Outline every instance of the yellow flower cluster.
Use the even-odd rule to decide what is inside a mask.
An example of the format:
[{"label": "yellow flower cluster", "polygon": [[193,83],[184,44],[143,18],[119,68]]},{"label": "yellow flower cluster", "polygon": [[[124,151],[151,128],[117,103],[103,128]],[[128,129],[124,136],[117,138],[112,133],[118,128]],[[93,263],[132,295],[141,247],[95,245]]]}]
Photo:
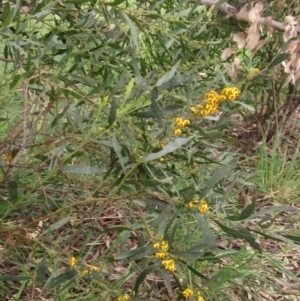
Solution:
[{"label": "yellow flower cluster", "polygon": [[117,300],[118,301],[127,301],[131,298],[130,297],[128,294],[124,294],[120,296],[119,296]]},{"label": "yellow flower cluster", "polygon": [[168,270],[172,272],[175,272],[176,270],[175,263],[173,259],[168,259],[168,255],[169,246],[167,241],[163,240],[162,241],[154,243],[153,246],[154,249],[158,250],[158,252],[156,252],[155,257],[160,259],[164,259],[162,262],[162,264],[166,270]]},{"label": "yellow flower cluster", "polygon": [[253,79],[256,75],[260,73],[260,69],[256,68],[251,68],[248,73],[247,78],[246,76],[247,80],[249,80]]},{"label": "yellow flower cluster", "polygon": [[157,250],[158,250],[158,251],[155,256],[155,257],[163,259],[167,257],[168,256],[168,252],[169,246],[167,241],[163,240],[161,242],[157,242],[153,244],[153,248]]},{"label": "yellow flower cluster", "polygon": [[185,298],[189,298],[188,297],[193,295],[194,293],[190,288],[186,288],[182,293],[182,294]]},{"label": "yellow flower cluster", "polygon": [[12,156],[11,155],[7,155],[5,153],[2,157],[3,161],[6,163],[10,163],[12,160]]},{"label": "yellow flower cluster", "polygon": [[169,259],[167,260],[163,260],[162,263],[165,269],[170,271],[171,272],[175,272],[176,270],[175,263],[173,259]]},{"label": "yellow flower cluster", "polygon": [[209,208],[208,204],[203,200],[195,200],[197,201],[192,201],[188,203],[187,207],[189,208],[193,208],[197,207],[199,211],[202,214],[206,214],[204,213],[208,212]]},{"label": "yellow flower cluster", "polygon": [[188,125],[190,125],[190,120],[186,119],[183,119],[179,117],[177,117],[174,119],[177,127],[174,132],[176,136],[177,135],[181,135],[182,131],[181,129]]},{"label": "yellow flower cluster", "polygon": [[[92,265],[91,265],[87,268],[86,268],[82,271],[82,275],[84,276],[88,274],[90,271],[94,271],[99,272],[100,270],[100,268],[96,266]],[[75,268],[78,262],[76,258],[77,257],[72,256],[70,259],[70,266],[73,268]]]},{"label": "yellow flower cluster", "polygon": [[86,268],[82,271],[82,275],[84,276],[86,275],[91,271],[99,272],[100,270],[100,268],[96,266],[92,265],[91,265],[87,268]]},{"label": "yellow flower cluster", "polygon": [[203,105],[200,104],[190,108],[191,112],[196,115],[205,117],[212,114],[216,113],[218,111],[218,107],[219,103],[228,99],[230,100],[234,100],[239,96],[240,92],[240,90],[236,87],[226,87],[219,93],[213,90],[209,91],[205,94],[206,103]]},{"label": "yellow flower cluster", "polygon": [[240,90],[236,87],[227,87],[222,90],[222,94],[226,96],[227,99],[231,100],[235,100],[240,94]]},{"label": "yellow flower cluster", "polygon": [[71,267],[75,267],[77,264],[77,259],[75,257],[71,257],[70,260],[70,265]]},{"label": "yellow flower cluster", "polygon": [[200,292],[198,290],[197,294],[198,296],[197,301],[205,301]]},{"label": "yellow flower cluster", "polygon": [[[194,295],[194,293],[192,289],[188,288],[186,288],[182,293],[182,295],[186,298],[187,298]],[[197,301],[204,301],[204,299],[199,291],[197,291],[197,297],[198,295]]]}]

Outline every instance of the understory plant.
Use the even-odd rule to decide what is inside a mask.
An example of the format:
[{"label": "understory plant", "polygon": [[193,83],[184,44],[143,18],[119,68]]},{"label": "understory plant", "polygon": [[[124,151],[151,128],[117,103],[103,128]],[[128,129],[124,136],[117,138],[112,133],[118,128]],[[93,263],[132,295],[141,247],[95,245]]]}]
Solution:
[{"label": "understory plant", "polygon": [[[281,263],[264,247],[270,242],[282,247],[286,255],[298,247],[299,238],[294,226],[300,213],[296,206],[278,206],[260,207],[254,198],[242,205],[237,204],[237,197],[246,180],[240,164],[241,154],[230,148],[230,138],[226,133],[233,113],[255,112],[258,99],[274,88],[269,78],[273,70],[288,58],[284,50],[274,51],[276,42],[287,48],[290,41],[281,41],[282,34],[274,32],[275,41],[268,39],[272,52],[265,46],[259,50],[252,37],[257,36],[262,3],[243,7],[240,20],[238,9],[228,17],[230,5],[223,3],[173,2],[112,1],[108,2],[70,0],[60,3],[50,0],[44,0],[38,3],[6,2],[1,5],[1,86],[0,153],[1,157],[0,248],[0,297],[9,300],[178,300],[245,300],[249,297],[265,301],[268,295],[297,297],[297,276],[287,263]],[[242,46],[232,34],[241,27],[255,43]],[[269,279],[282,272],[290,288],[273,282]],[[278,97],[287,92],[282,73],[278,80],[282,85]],[[276,9],[268,3],[265,13],[271,13]],[[251,24],[239,23],[246,15]],[[292,21],[290,30],[299,30]]]}]

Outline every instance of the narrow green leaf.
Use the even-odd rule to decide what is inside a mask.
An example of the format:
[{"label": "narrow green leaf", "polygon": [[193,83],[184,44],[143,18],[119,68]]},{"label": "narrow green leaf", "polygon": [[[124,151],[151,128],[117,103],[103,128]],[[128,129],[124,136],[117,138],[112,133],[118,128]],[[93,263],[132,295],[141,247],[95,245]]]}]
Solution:
[{"label": "narrow green leaf", "polygon": [[16,203],[18,199],[18,189],[17,191],[18,186],[18,182],[17,180],[13,180],[8,183],[8,192],[10,200],[12,203]]},{"label": "narrow green leaf", "polygon": [[42,233],[41,235],[45,235],[45,234],[58,229],[60,228],[70,221],[71,217],[72,216],[67,216],[65,217],[51,225],[50,226],[47,230]]},{"label": "narrow green leaf", "polygon": [[125,170],[125,162],[121,153],[121,147],[118,142],[116,136],[116,135],[114,132],[112,139],[112,145],[115,152],[118,157],[118,158],[123,170]]},{"label": "narrow green leaf", "polygon": [[180,64],[181,60],[179,60],[171,69],[168,73],[164,75],[157,81],[156,86],[158,87],[167,82],[168,81],[170,81],[173,77],[175,73],[176,72],[178,67]]},{"label": "narrow green leaf", "polygon": [[21,76],[20,74],[16,74],[13,78],[12,82],[10,84],[10,90],[13,90],[20,80]]},{"label": "narrow green leaf", "polygon": [[152,266],[151,266],[142,271],[136,280],[134,287],[134,291],[136,297],[137,293],[138,295],[139,287],[141,284],[145,279],[147,275],[154,271],[158,270],[160,267],[160,265],[154,265]]},{"label": "narrow green leaf", "polygon": [[275,206],[267,209],[263,209],[251,215],[250,218],[258,217],[259,216],[263,216],[267,214],[273,214],[275,212],[298,212],[300,211],[299,209],[295,207],[282,205],[283,206]]},{"label": "narrow green leaf", "polygon": [[282,236],[293,241],[298,242],[300,243],[300,236],[292,235],[288,235],[282,234]]},{"label": "narrow green leaf", "polygon": [[126,227],[118,226],[120,227],[111,227],[104,229],[106,230],[100,231],[99,232],[99,227],[89,226],[87,227],[90,229],[92,229],[97,230],[97,231],[99,234],[113,232],[131,231],[133,231],[133,229]]},{"label": "narrow green leaf", "polygon": [[118,12],[120,15],[125,21],[129,26],[130,30],[130,32],[132,39],[134,43],[137,48],[139,47],[138,36],[138,34],[135,26],[127,14],[123,11],[118,11]]},{"label": "narrow green leaf", "polygon": [[208,280],[210,279],[203,274],[191,266],[189,265],[187,265],[187,268],[195,275],[201,278],[201,279]]},{"label": "narrow green leaf", "polygon": [[117,103],[116,99],[113,99],[111,102],[111,106],[108,119],[108,126],[110,126],[115,122],[117,114]]},{"label": "narrow green leaf", "polygon": [[183,198],[184,202],[187,203],[192,201],[196,192],[196,191],[193,186],[182,189],[179,191],[179,195]]},{"label": "narrow green leaf", "polygon": [[202,258],[204,256],[205,252],[201,252],[183,251],[174,251],[170,252],[168,252],[172,255],[176,257],[181,258],[194,259],[194,260]]},{"label": "narrow green leaf", "polygon": [[141,118],[154,118],[154,115],[152,111],[146,111],[142,112],[133,112],[128,115]]},{"label": "narrow green leaf", "polygon": [[41,262],[39,263],[36,271],[35,280],[35,284],[38,286],[42,285],[44,282],[46,275],[47,270],[46,261],[46,256],[43,256],[43,258]]},{"label": "narrow green leaf", "polygon": [[131,250],[119,253],[116,255],[114,257],[115,260],[121,260],[129,258],[134,256],[137,255],[145,253],[146,249],[146,247],[140,247],[142,248],[138,248]]},{"label": "narrow green leaf", "polygon": [[163,119],[163,113],[159,107],[157,102],[158,96],[158,90],[156,86],[152,91],[151,96],[151,110],[155,118],[161,127],[163,128],[164,124]]},{"label": "narrow green leaf", "polygon": [[49,287],[50,286],[52,288],[60,285],[69,280],[73,279],[77,275],[77,271],[74,269],[72,269],[63,274],[58,276],[50,281]]},{"label": "narrow green leaf", "polygon": [[18,282],[26,280],[29,280],[33,277],[27,276],[22,276],[6,275],[0,275],[0,281],[11,281]]},{"label": "narrow green leaf", "polygon": [[115,0],[111,2],[105,2],[105,5],[112,6],[116,6],[124,2],[126,0]]},{"label": "narrow green leaf", "polygon": [[179,75],[174,77],[168,81],[162,84],[158,87],[158,91],[168,90],[169,89],[175,87],[179,85],[181,85],[192,80],[194,78],[191,76],[183,75]]},{"label": "narrow green leaf", "polygon": [[216,220],[212,218],[213,221],[226,233],[236,238],[240,238],[239,233],[237,230],[233,229],[230,228],[224,225]]},{"label": "narrow green leaf", "polygon": [[164,279],[165,285],[170,296],[173,293],[171,281],[171,277],[170,273],[166,270],[165,269],[161,269],[159,270],[162,275],[163,279]]},{"label": "narrow green leaf", "polygon": [[262,252],[262,251],[259,244],[255,241],[255,239],[252,235],[247,229],[243,227],[239,224],[235,224],[235,226],[238,230],[240,235],[240,238],[245,239],[253,249],[259,251],[261,254]]},{"label": "narrow green leaf", "polygon": [[105,169],[97,167],[87,166],[75,165],[71,165],[73,166],[63,166],[62,169],[64,171],[77,173],[81,174],[92,175],[97,175],[101,174],[106,171]]},{"label": "narrow green leaf", "polygon": [[180,138],[177,138],[173,141],[169,142],[167,145],[166,144],[162,150],[156,153],[151,153],[146,156],[143,160],[143,162],[146,162],[158,159],[159,158],[168,154],[169,153],[173,152],[181,147],[193,138],[193,137],[184,138],[178,137]]},{"label": "narrow green leaf", "polygon": [[11,10],[9,2],[6,2],[4,6],[3,13],[1,14],[2,18],[3,22],[2,20],[2,25],[3,29],[8,26],[11,22],[11,21],[13,10]]},{"label": "narrow green leaf", "polygon": [[203,238],[207,245],[209,249],[213,251],[217,249],[217,247],[215,239],[212,233],[209,228],[207,221],[204,216],[198,213],[194,215],[201,229]]},{"label": "narrow green leaf", "polygon": [[235,167],[236,163],[236,159],[234,159],[230,161],[227,166],[225,166],[221,167],[218,171],[213,174],[213,175],[207,182],[201,193],[200,198],[204,198],[211,188],[217,184],[220,181]]},{"label": "narrow green leaf", "polygon": [[251,203],[252,204],[250,204],[244,208],[239,217],[239,220],[244,220],[248,218],[253,212],[255,210],[256,204],[256,199],[253,199]]},{"label": "narrow green leaf", "polygon": [[125,95],[124,94],[123,104],[127,101],[130,95],[135,82],[135,80],[133,77],[128,84],[126,88]]},{"label": "narrow green leaf", "polygon": [[216,220],[212,218],[217,225],[226,233],[236,238],[238,238],[246,240],[252,248],[260,252],[261,253],[262,251],[259,245],[249,231],[243,227],[241,225],[237,224],[234,226],[238,229],[237,230],[229,228]]},{"label": "narrow green leaf", "polygon": [[233,102],[239,104],[246,109],[251,112],[255,112],[255,110],[253,106],[243,103],[245,102],[236,101],[236,100]]},{"label": "narrow green leaf", "polygon": [[128,81],[131,80],[132,80],[131,77],[130,72],[129,74],[126,70],[126,72],[122,73],[122,75],[118,82],[116,83],[110,93],[111,96],[113,96],[119,92],[119,90],[123,89],[123,88]]},{"label": "narrow green leaf", "polygon": [[282,62],[290,57],[290,54],[288,53],[280,53],[280,54],[276,56],[266,69],[268,71],[275,67],[275,66],[280,64]]},{"label": "narrow green leaf", "polygon": [[88,86],[94,86],[99,84],[99,80],[96,80],[84,77],[79,76],[72,74],[68,74],[68,79],[72,81],[72,83],[74,82],[81,83]]}]

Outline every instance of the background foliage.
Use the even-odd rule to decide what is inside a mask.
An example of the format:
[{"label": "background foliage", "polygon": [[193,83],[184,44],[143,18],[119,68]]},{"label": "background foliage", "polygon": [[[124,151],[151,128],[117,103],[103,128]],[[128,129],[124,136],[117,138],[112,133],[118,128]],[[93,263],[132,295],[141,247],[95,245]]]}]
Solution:
[{"label": "background foliage", "polygon": [[[20,1],[3,3],[1,7],[1,95],[0,144],[1,164],[0,296],[5,300],[129,300],[173,300],[177,299],[208,300],[294,300],[299,296],[298,262],[294,260],[298,253],[299,234],[297,228],[299,211],[295,203],[298,197],[298,151],[293,151],[279,133],[284,124],[275,127],[279,109],[290,97],[291,86],[282,87],[287,75],[280,69],[276,81],[270,72],[288,57],[278,49],[285,45],[281,32],[274,32],[272,39],[256,53],[238,48],[232,37],[234,33],[247,30],[249,25],[230,18],[218,11],[218,5],[210,8],[197,2],[155,1],[83,1],[73,0],[61,2],[44,0],[35,5]],[[205,104],[205,93],[211,90],[219,92],[226,87],[237,87],[242,91],[237,100],[221,102],[217,113],[205,118],[191,114],[190,107]],[[231,64],[233,57],[222,58],[223,49],[231,46],[243,64],[235,83],[227,74],[224,63]],[[268,1],[264,13],[280,20],[299,9],[287,0],[280,12],[274,15],[279,1]],[[154,243],[166,241],[168,258],[174,262],[176,270],[169,270],[157,255]],[[182,135],[175,135],[177,117],[191,121],[180,130]],[[195,206],[189,204],[204,199],[210,212]],[[237,116],[250,122],[236,123]],[[194,293],[190,296],[185,295],[187,287]],[[276,144],[266,143],[277,136]],[[294,88],[293,99],[298,95]],[[298,145],[296,139],[291,146]]]}]

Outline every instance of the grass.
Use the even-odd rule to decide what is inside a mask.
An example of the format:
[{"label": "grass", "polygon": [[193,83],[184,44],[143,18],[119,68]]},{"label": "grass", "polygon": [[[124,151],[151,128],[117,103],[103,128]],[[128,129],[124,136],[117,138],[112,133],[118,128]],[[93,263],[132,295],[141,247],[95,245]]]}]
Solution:
[{"label": "grass", "polygon": [[283,139],[277,136],[274,140],[273,144],[269,146],[265,143],[258,147],[257,163],[256,165],[257,175],[255,181],[257,184],[257,193],[263,196],[284,204],[294,204],[299,196],[300,172],[298,167],[299,165],[300,159],[298,150],[300,145],[300,138],[297,142],[290,143],[289,139]]}]

